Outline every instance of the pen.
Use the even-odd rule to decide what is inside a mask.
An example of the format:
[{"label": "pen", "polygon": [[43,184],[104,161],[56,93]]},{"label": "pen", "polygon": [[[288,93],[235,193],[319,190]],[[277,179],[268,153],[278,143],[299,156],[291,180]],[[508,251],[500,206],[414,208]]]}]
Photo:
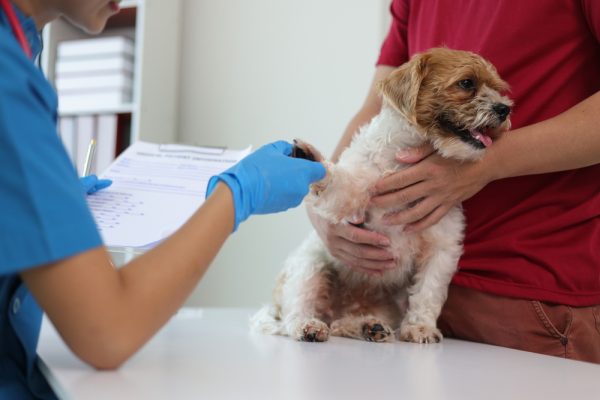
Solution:
[{"label": "pen", "polygon": [[90,172],[92,163],[95,155],[96,145],[96,141],[95,139],[91,139],[91,140],[88,147],[84,165],[83,174],[83,176],[88,176]]}]

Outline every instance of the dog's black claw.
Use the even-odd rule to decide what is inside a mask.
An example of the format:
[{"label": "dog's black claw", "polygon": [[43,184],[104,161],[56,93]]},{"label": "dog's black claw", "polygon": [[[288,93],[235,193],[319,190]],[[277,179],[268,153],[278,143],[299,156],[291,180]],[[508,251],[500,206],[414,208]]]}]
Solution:
[{"label": "dog's black claw", "polygon": [[384,341],[389,334],[386,330],[383,325],[379,323],[375,323],[371,325],[367,323],[363,325],[363,336],[367,341],[372,342],[379,342]]},{"label": "dog's black claw", "polygon": [[315,161],[313,154],[305,152],[302,148],[295,144],[293,147],[291,157],[296,158],[305,159],[311,161]]},{"label": "dog's black claw", "polygon": [[315,342],[316,340],[316,333],[307,333],[309,334],[305,334],[303,338],[303,341],[308,342]]}]

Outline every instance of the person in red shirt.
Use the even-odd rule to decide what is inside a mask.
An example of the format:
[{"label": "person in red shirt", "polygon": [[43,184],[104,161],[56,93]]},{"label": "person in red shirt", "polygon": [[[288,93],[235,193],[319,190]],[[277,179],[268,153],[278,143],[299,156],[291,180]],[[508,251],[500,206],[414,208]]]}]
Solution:
[{"label": "person in red shirt", "polygon": [[[516,0],[482,1],[456,0],[393,0],[391,7],[393,21],[380,53],[372,87],[363,106],[349,124],[333,155],[334,162],[350,142],[357,129],[380,111],[381,103],[375,85],[413,55],[433,47],[441,46],[478,53],[495,65],[501,77],[511,85],[509,96],[516,102],[512,114],[513,129],[493,144],[480,162],[464,163],[443,159],[428,148],[415,149],[398,156],[398,161],[415,164],[379,181],[372,201],[379,206],[397,206],[419,201],[414,207],[389,216],[389,224],[408,224],[409,229],[422,230],[437,222],[451,207],[462,202],[467,221],[464,252],[438,324],[446,336],[600,363],[600,92],[600,2],[592,0],[571,1],[543,0],[520,1]],[[393,266],[386,236],[347,224],[331,225],[309,211],[311,221],[332,254],[353,267],[376,273]]]}]

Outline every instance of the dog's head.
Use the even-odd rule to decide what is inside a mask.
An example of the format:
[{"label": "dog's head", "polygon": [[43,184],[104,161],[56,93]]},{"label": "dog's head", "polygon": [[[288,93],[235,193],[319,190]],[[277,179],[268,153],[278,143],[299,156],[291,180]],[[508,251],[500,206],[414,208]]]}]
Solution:
[{"label": "dog's head", "polygon": [[410,121],[443,156],[461,159],[478,159],[486,148],[503,132],[510,129],[509,113],[513,102],[501,94],[509,89],[508,84],[500,78],[493,65],[474,53],[443,48],[435,48],[423,53],[417,54],[408,62],[401,66],[380,83],[380,89],[385,102]]}]

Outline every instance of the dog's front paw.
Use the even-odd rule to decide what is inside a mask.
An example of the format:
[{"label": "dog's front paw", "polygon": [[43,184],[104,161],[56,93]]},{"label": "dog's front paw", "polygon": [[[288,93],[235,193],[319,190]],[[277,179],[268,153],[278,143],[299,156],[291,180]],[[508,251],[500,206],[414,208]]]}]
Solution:
[{"label": "dog's front paw", "polygon": [[435,326],[419,325],[403,325],[400,330],[399,336],[400,340],[409,342],[425,344],[430,343],[437,343],[441,341],[443,337],[442,333]]},{"label": "dog's front paw", "polygon": [[365,340],[375,342],[382,342],[389,341],[392,337],[392,330],[385,324],[373,319],[365,323],[362,328],[362,333]]},{"label": "dog's front paw", "polygon": [[386,323],[376,318],[368,316],[362,316],[358,317],[352,316],[347,316],[331,323],[331,335],[336,336],[346,337],[364,340],[372,342],[388,342],[394,340],[393,331]]},{"label": "dog's front paw", "polygon": [[323,322],[317,319],[313,318],[299,325],[295,336],[296,340],[308,342],[323,342],[328,340],[329,336],[329,327]]}]

